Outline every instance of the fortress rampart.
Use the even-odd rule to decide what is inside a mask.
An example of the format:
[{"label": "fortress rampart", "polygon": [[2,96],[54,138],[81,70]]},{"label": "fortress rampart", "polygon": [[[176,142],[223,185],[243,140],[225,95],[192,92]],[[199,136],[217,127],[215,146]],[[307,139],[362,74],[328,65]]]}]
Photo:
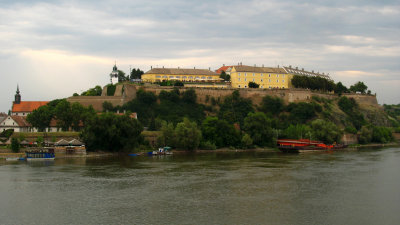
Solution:
[{"label": "fortress rampart", "polygon": [[[254,104],[259,105],[261,102],[263,97],[268,95],[282,98],[285,103],[311,101],[312,96],[316,96],[331,99],[337,98],[338,95],[314,92],[309,90],[301,89],[252,89],[220,88],[206,87],[202,88],[198,87],[193,89],[195,89],[199,103],[205,104],[209,104],[210,101],[206,102],[206,99],[211,99],[211,98],[223,100],[227,96],[231,95],[233,91],[238,90],[242,97],[251,99]],[[115,106],[122,105],[135,98],[137,90],[142,89],[146,91],[151,92],[157,95],[162,91],[171,91],[175,87],[165,86],[145,85],[141,86],[133,84],[125,83],[117,86],[114,96],[104,96],[107,91],[106,87],[103,90],[103,96],[75,96],[68,98],[68,101],[73,102],[78,102],[85,106],[92,105],[96,111],[101,111],[103,102],[107,101],[111,103]],[[376,97],[372,95],[350,94],[345,94],[345,96],[354,98],[359,104],[373,105],[377,107],[378,103]],[[188,90],[191,87],[179,87],[181,92]]]}]

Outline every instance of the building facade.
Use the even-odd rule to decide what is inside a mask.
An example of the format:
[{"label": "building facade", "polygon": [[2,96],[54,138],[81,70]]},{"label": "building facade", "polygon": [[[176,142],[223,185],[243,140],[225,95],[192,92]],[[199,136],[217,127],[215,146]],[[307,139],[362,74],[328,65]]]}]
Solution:
[{"label": "building facade", "polygon": [[153,68],[149,71],[148,71],[142,75],[142,80],[145,82],[154,82],[171,81],[194,82],[219,82],[222,80],[217,73],[206,69],[194,69],[172,68]]},{"label": "building facade", "polygon": [[248,88],[249,82],[253,82],[259,84],[259,88],[289,88],[291,85],[290,81],[293,76],[292,74],[288,74],[283,68],[263,67],[249,66],[244,66],[238,65],[240,66],[233,66],[226,71],[230,72],[231,80],[231,84],[233,88]]}]

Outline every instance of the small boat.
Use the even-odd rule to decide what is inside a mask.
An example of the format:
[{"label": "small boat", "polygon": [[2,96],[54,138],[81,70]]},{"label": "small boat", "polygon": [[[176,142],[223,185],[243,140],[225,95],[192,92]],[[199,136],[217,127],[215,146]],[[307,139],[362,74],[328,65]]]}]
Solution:
[{"label": "small boat", "polygon": [[6,161],[18,161],[21,159],[18,157],[10,157],[6,158]]},{"label": "small boat", "polygon": [[315,141],[307,139],[297,139],[299,140],[291,139],[279,139],[277,142],[277,146],[282,152],[289,153],[309,152],[316,151],[328,151],[336,149],[340,149],[345,147],[347,146],[334,144],[335,145],[327,145],[320,141]]},{"label": "small boat", "polygon": [[26,159],[27,161],[40,160],[54,160],[55,158],[54,148],[40,148],[38,149],[31,149],[26,151]]}]

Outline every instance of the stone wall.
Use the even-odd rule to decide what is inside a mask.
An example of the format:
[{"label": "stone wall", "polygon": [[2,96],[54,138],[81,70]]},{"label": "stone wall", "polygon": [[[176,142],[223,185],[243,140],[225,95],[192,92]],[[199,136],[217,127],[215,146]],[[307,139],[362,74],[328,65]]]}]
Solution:
[{"label": "stone wall", "polygon": [[343,144],[348,145],[352,144],[356,144],[358,143],[358,139],[356,134],[344,134],[341,141]]},{"label": "stone wall", "polygon": [[[261,102],[263,97],[268,95],[282,98],[285,103],[309,101],[311,100],[312,96],[316,96],[331,99],[337,98],[337,95],[332,94],[313,92],[309,90],[299,89],[240,89],[230,88],[225,86],[220,88],[216,87],[199,88],[195,88],[199,103],[206,104],[206,98],[211,99],[211,98],[223,100],[227,96],[231,95],[233,91],[238,90],[242,97],[251,99],[254,104],[259,105]],[[171,91],[174,87],[169,86],[147,85],[140,86],[138,85],[127,83],[117,85],[114,96],[105,96],[104,93],[108,90],[104,87],[102,96],[76,96],[66,99],[71,102],[78,102],[85,106],[92,105],[98,111],[102,111],[102,105],[104,101],[112,102],[113,106],[122,105],[135,98],[137,90],[142,89],[146,91],[151,92],[157,95],[162,91]],[[361,104],[379,106],[376,97],[372,95],[350,94],[346,94],[345,96],[354,98],[358,102]],[[188,90],[191,87],[179,87],[181,92]]]}]

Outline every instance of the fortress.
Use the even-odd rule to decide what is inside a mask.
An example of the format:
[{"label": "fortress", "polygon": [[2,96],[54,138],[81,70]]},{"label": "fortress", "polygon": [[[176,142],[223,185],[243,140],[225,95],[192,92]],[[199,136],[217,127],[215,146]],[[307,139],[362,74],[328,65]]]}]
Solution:
[{"label": "fortress", "polygon": [[[233,91],[238,90],[242,97],[251,99],[254,104],[259,105],[261,102],[263,97],[268,95],[282,98],[285,103],[310,101],[313,96],[324,97],[322,98],[333,99],[337,97],[337,95],[326,93],[319,93],[304,89],[296,89],[292,88],[286,89],[267,89],[249,88],[245,89],[241,88],[234,88],[226,87],[222,88],[215,84],[215,87],[194,87],[194,89],[197,95],[197,102],[204,104],[211,104],[205,100],[211,98],[223,100],[224,97],[231,95]],[[129,83],[119,83],[113,96],[106,96],[107,91],[107,87],[103,87],[102,96],[74,96],[67,99],[70,102],[77,102],[85,106],[92,105],[96,111],[102,111],[102,104],[106,101],[110,102],[113,106],[122,105],[135,98],[136,98],[136,92],[140,89],[153,93],[157,95],[162,91],[171,91],[174,87],[169,86],[147,85],[141,85]],[[353,97],[359,104],[379,106],[375,95],[349,94],[344,94],[348,97]],[[184,91],[193,87],[177,87],[179,90]]]}]

